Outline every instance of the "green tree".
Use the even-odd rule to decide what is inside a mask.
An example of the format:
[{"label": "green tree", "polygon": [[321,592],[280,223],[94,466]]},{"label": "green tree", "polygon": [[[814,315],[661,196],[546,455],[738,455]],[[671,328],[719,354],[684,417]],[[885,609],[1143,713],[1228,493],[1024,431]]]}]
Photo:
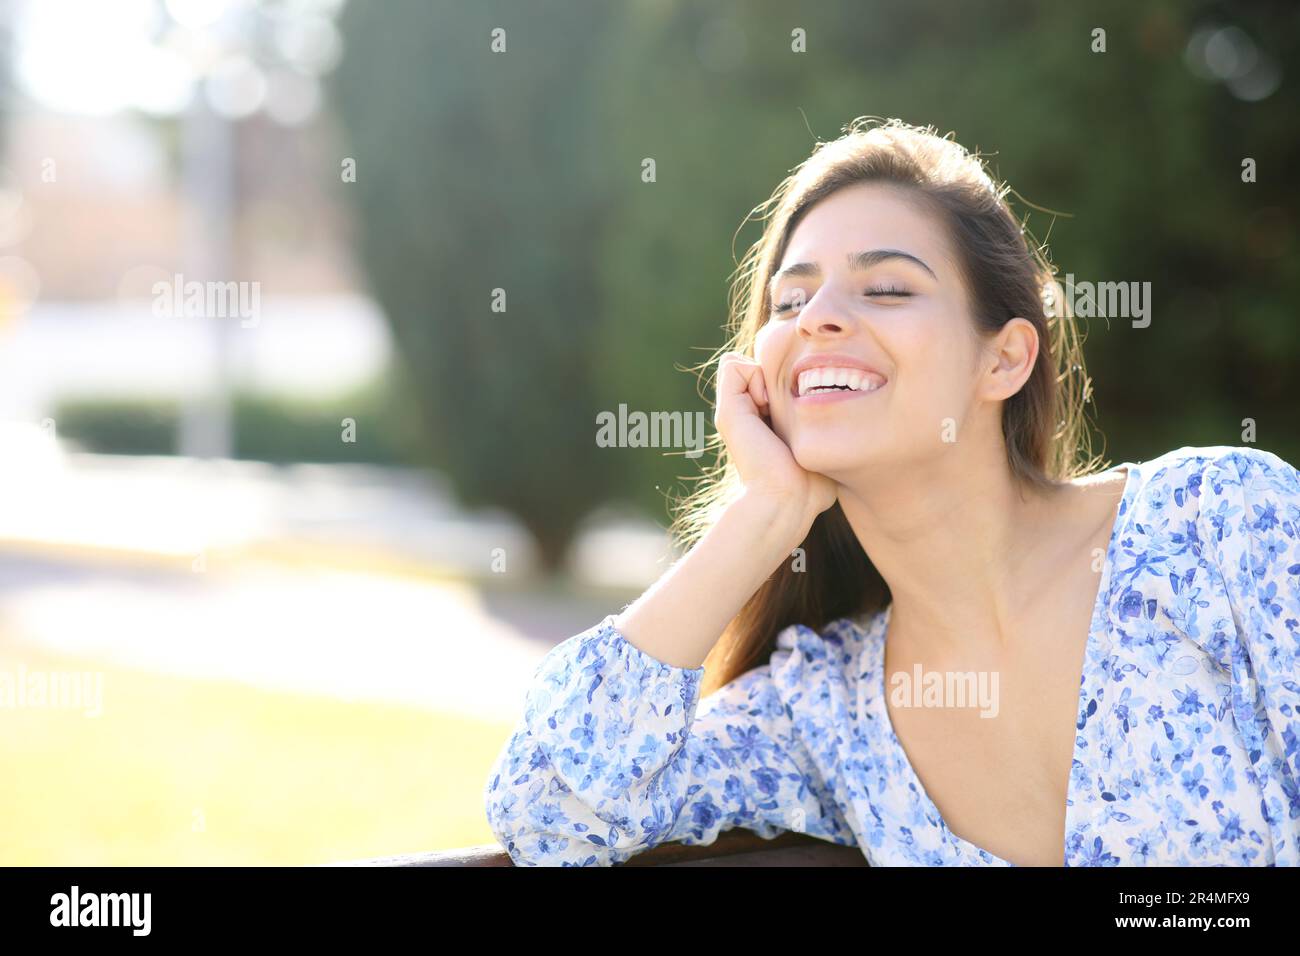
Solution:
[{"label": "green tree", "polygon": [[[391,323],[428,432],[435,463],[450,475],[467,504],[489,503],[512,509],[535,534],[547,564],[558,564],[580,516],[615,490],[616,462],[595,440],[597,410],[591,378],[600,361],[592,333],[601,316],[596,261],[608,199],[606,157],[590,120],[590,101],[601,85],[589,55],[610,15],[601,3],[568,4],[560,16],[547,5],[405,1],[348,5],[341,22],[347,53],[336,75],[336,98],[356,165],[356,181],[340,186],[355,191],[361,226],[360,247],[371,284]],[[496,29],[503,29],[504,53],[490,47]],[[494,312],[494,290],[503,290],[505,310]]]}]

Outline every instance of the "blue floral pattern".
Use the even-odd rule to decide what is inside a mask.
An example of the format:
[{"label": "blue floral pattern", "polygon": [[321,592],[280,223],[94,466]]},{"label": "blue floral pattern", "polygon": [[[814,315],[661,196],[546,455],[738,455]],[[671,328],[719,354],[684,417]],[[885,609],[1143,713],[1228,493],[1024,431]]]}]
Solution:
[{"label": "blue floral pattern", "polygon": [[[1062,858],[1064,866],[1300,865],[1300,473],[1280,458],[1260,449],[1217,447],[1177,449],[1149,462],[1123,464],[1128,476],[1102,571],[1082,672]],[[884,642],[890,607],[860,620],[841,618],[818,631],[799,624],[781,630],[770,660],[701,700],[703,670],[672,667],[637,649],[613,626],[613,615],[552,649],[537,668],[520,723],[501,750],[484,789],[487,818],[496,837],[518,865],[612,865],[665,841],[709,845],[724,829],[743,827],[769,839],[791,829],[862,850],[870,865],[1011,866],[951,832],[926,793],[892,730],[885,705]]]}]

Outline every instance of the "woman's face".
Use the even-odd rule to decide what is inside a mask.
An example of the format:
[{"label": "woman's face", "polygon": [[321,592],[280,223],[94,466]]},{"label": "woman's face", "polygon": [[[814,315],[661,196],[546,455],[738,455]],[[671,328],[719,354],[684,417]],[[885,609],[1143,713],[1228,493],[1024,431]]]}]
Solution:
[{"label": "woman's face", "polygon": [[866,182],[839,190],[809,210],[794,231],[771,285],[772,314],[757,336],[754,355],[762,367],[769,394],[772,425],[804,468],[833,478],[845,477],[864,467],[917,464],[950,448],[978,403],[986,353],[973,327],[963,282],[950,255],[943,225],[906,201],[894,186]]}]

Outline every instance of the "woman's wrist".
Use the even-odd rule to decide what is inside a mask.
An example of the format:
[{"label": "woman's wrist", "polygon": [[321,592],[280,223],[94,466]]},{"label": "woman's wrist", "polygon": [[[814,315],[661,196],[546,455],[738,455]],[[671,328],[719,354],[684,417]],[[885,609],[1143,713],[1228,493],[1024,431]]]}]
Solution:
[{"label": "woman's wrist", "polygon": [[765,546],[764,553],[771,553],[780,556],[787,555],[803,543],[817,515],[809,503],[789,494],[769,492],[746,488],[727,509],[728,513],[735,511],[739,516],[738,521],[762,529],[761,539]]},{"label": "woman's wrist", "polygon": [[630,643],[661,662],[691,669],[701,664],[729,622],[798,545],[806,532],[799,509],[782,497],[747,491],[729,504],[706,534],[638,600],[616,617],[615,624]]}]

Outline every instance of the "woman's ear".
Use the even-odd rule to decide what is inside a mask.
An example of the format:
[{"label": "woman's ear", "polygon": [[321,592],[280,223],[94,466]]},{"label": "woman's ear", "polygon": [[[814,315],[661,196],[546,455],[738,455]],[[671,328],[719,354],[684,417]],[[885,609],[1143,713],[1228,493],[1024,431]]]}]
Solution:
[{"label": "woman's ear", "polygon": [[1023,317],[1013,317],[989,341],[983,355],[987,360],[982,367],[981,397],[990,401],[1006,400],[1019,391],[1032,373],[1039,349],[1039,339],[1037,329]]}]

